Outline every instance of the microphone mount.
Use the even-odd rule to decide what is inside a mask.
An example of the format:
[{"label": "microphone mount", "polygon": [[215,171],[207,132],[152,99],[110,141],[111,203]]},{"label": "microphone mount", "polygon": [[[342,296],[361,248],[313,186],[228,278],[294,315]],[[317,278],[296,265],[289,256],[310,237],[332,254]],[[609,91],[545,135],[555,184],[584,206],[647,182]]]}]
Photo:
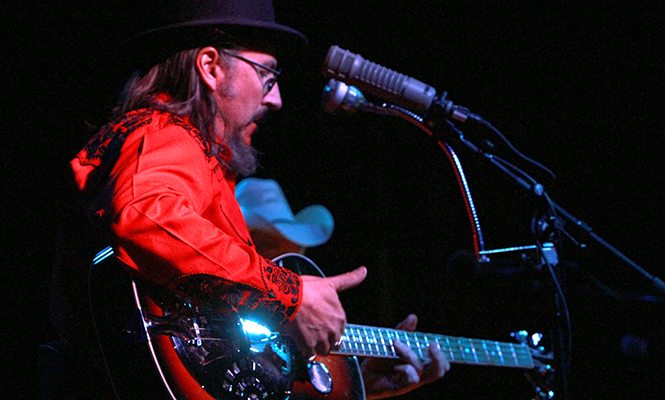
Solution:
[{"label": "microphone mount", "polygon": [[[334,79],[330,79],[322,94],[322,106],[324,110],[330,113],[334,113],[341,109],[343,111],[349,113],[354,113],[358,111],[369,112],[384,115],[389,115],[400,116],[408,118],[411,123],[413,119],[419,120],[419,123],[424,123],[431,128],[435,127],[436,123],[433,119],[426,118],[417,113],[396,104],[388,103],[375,104],[368,101],[360,90],[354,86],[350,86],[343,82]],[[431,104],[447,117],[461,122],[465,122],[470,118],[476,121],[483,121],[479,115],[470,112],[468,108],[456,105],[451,101],[447,99],[447,92],[443,91],[441,95],[436,95],[433,99]],[[436,112],[428,112],[424,115],[440,114]]]}]

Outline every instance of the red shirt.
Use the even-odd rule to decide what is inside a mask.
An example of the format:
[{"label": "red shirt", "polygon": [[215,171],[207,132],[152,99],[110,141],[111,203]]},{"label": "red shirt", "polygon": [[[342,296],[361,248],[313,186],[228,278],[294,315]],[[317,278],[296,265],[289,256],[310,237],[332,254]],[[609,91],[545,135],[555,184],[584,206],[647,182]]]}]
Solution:
[{"label": "red shirt", "polygon": [[[235,177],[222,167],[196,129],[185,121],[171,114],[148,109],[129,113],[103,128],[70,163],[79,190],[86,200],[86,213],[113,246],[116,255],[138,278],[145,279],[181,292],[190,292],[212,302],[225,301],[240,311],[258,311],[280,326],[293,318],[302,300],[302,283],[297,275],[258,255],[251,241],[247,227],[234,195]],[[228,148],[222,156],[230,156]]]}]

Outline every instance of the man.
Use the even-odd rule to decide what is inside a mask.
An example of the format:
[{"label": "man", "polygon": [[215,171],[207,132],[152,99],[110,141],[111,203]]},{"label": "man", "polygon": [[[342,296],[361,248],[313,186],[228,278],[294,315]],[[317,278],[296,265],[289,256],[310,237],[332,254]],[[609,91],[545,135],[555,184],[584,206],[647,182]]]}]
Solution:
[{"label": "man", "polygon": [[[88,364],[95,358],[95,351],[82,349],[92,336],[85,280],[90,259],[103,243],[111,244],[116,256],[135,278],[215,306],[229,305],[241,315],[253,314],[294,339],[304,357],[328,354],[339,342],[347,321],[337,293],[362,283],[367,271],[364,267],[335,277],[299,276],[258,255],[234,195],[236,178],[253,173],[256,167],[256,153],[251,146],[252,136],[267,113],[281,109],[277,57],[286,57],[307,42],[296,30],[275,23],[271,1],[206,0],[195,2],[176,0],[162,3],[147,16],[159,19],[149,29],[125,42],[120,54],[136,56],[135,65],[146,69],[133,75],[115,112],[116,118],[100,130],[70,163],[74,191],[66,202],[65,219],[69,228],[63,229],[61,246],[54,277],[52,311],[55,326],[72,348],[73,358]],[[94,379],[77,382],[82,398],[101,391]],[[81,369],[73,374],[91,375],[104,370],[99,364]],[[437,375],[443,375],[445,367],[441,366]]]},{"label": "man", "polygon": [[[332,235],[335,225],[333,216],[327,208],[322,205],[310,205],[294,214],[280,185],[274,179],[245,178],[239,182],[236,188],[236,196],[258,254],[270,259],[289,253],[304,254],[308,248],[322,245],[328,242]],[[449,369],[449,364],[440,350],[432,348],[429,355],[433,362],[424,367],[413,351],[401,342],[395,340],[395,345],[403,360],[396,362],[367,358],[360,364],[368,399],[378,399],[406,393],[416,388],[439,378]],[[399,330],[414,331],[418,321],[416,316],[412,314],[395,327]]]}]

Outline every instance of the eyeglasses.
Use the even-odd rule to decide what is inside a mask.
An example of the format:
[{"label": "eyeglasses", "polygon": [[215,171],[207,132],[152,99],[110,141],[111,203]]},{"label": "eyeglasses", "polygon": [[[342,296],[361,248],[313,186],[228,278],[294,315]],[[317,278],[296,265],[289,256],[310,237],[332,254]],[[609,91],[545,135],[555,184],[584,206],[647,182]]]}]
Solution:
[{"label": "eyeglasses", "polygon": [[[233,53],[225,52],[227,55],[245,62],[249,64],[253,67],[257,74],[259,79],[263,85],[263,96],[266,96],[270,92],[277,82],[278,78],[281,73],[281,69],[277,70],[241,56]],[[269,72],[272,76],[266,78]],[[256,68],[259,67],[263,72]]]}]

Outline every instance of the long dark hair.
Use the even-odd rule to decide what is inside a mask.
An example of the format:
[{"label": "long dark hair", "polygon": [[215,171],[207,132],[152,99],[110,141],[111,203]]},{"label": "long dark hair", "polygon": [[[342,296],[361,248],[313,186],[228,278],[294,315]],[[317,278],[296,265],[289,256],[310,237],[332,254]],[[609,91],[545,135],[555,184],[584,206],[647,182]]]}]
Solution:
[{"label": "long dark hair", "polygon": [[206,46],[213,46],[218,49],[222,63],[228,64],[234,62],[227,52],[239,52],[243,48],[235,44],[232,37],[217,29],[213,29],[205,37],[204,43],[209,43],[190,49],[181,51],[163,61],[153,66],[145,73],[135,72],[126,84],[118,104],[113,111],[115,118],[130,111],[145,108],[153,108],[157,110],[168,112],[180,117],[188,117],[193,125],[197,128],[210,145],[214,147],[214,121],[219,112],[218,106],[210,90],[202,83],[195,66],[196,56],[201,49]]}]

